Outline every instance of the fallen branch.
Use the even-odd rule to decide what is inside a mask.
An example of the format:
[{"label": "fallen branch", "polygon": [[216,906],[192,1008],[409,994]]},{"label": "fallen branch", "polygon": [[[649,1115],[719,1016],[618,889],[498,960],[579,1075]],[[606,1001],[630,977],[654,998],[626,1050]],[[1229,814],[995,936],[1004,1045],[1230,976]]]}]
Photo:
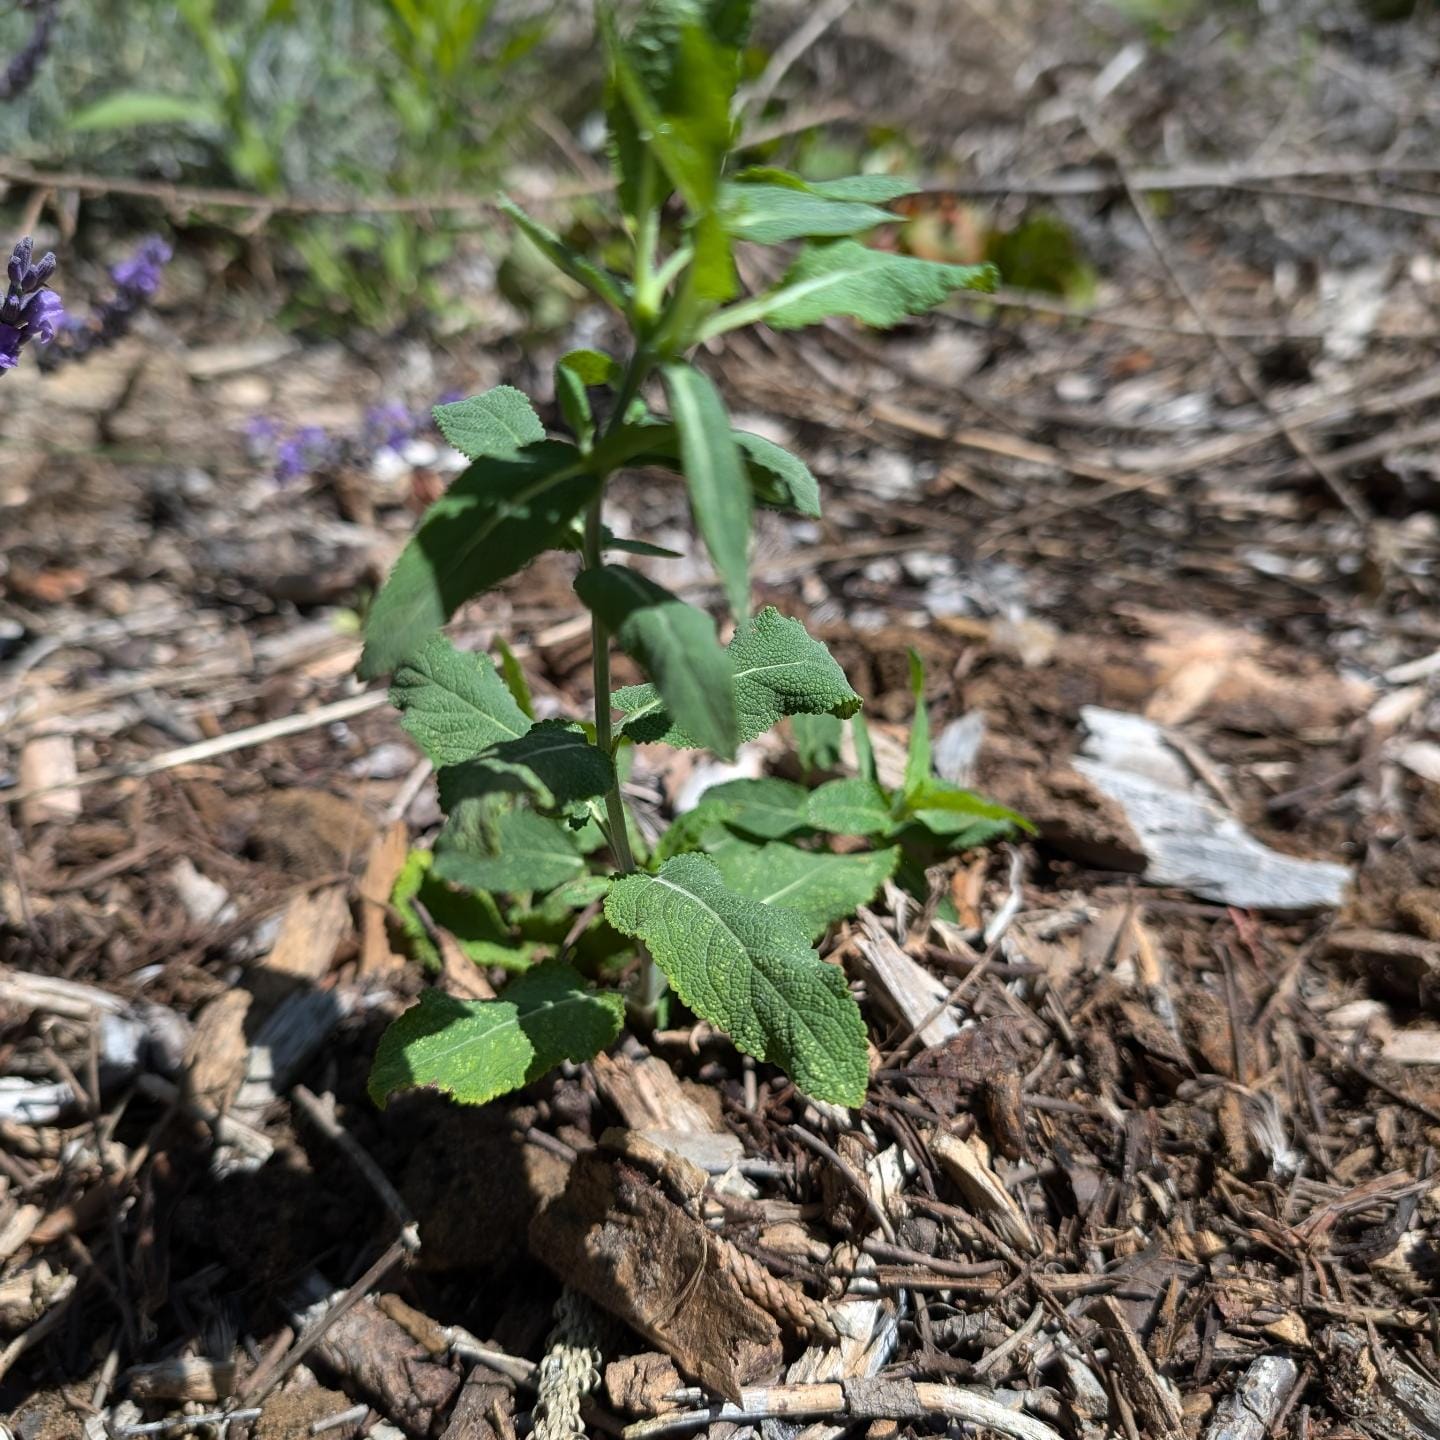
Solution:
[{"label": "fallen branch", "polygon": [[985,1391],[939,1384],[873,1378],[818,1384],[744,1388],[739,1405],[729,1403],[661,1416],[629,1425],[622,1433],[625,1440],[650,1440],[654,1437],[705,1427],[716,1422],[751,1423],[768,1419],[830,1418],[851,1420],[898,1419],[938,1416],[983,1427],[1018,1440],[1060,1440],[1058,1432],[1048,1425],[1004,1405]]}]

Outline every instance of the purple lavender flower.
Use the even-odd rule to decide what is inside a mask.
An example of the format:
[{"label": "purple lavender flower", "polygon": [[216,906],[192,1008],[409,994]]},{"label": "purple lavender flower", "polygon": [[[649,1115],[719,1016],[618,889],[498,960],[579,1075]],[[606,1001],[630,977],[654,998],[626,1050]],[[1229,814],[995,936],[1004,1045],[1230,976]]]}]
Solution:
[{"label": "purple lavender flower", "polygon": [[368,409],[364,418],[364,441],[372,451],[387,448],[398,451],[415,435],[418,427],[417,418],[408,407],[399,402],[388,402]]},{"label": "purple lavender flower", "polygon": [[135,315],[154,297],[162,281],[164,267],[173,256],[172,246],[158,237],[151,236],[142,241],[132,255],[114,265],[110,273],[117,292],[84,320],[55,320],[53,325],[61,330],[60,343],[44,360],[49,365],[80,358],[95,348],[113,343],[127,333]]},{"label": "purple lavender flower", "polygon": [[44,286],[56,270],[56,256],[48,252],[38,261],[33,261],[33,239],[24,236],[15,246],[7,267],[9,284],[0,308],[0,373],[16,367],[22,347],[33,337],[43,346],[53,340],[57,327],[64,324],[64,312],[59,296]]},{"label": "purple lavender flower", "polygon": [[121,291],[133,292],[137,296],[152,297],[159,288],[164,267],[173,257],[173,248],[159,237],[151,236],[142,242],[133,255],[115,265],[111,271],[112,278]]},{"label": "purple lavender flower", "polygon": [[310,473],[330,456],[332,449],[330,437],[323,428],[316,426],[303,426],[277,447],[275,468],[276,478],[282,483],[291,483]]}]

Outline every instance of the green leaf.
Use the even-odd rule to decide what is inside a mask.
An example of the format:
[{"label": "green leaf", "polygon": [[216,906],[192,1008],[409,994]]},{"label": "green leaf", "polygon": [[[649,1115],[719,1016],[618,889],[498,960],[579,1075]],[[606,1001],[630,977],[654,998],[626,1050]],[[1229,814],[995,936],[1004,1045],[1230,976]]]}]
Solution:
[{"label": "green leaf", "polygon": [[493,642],[500,655],[500,673],[515,703],[529,720],[534,721],[535,713],[530,687],[517,657],[502,636],[497,635]]},{"label": "green leaf", "polygon": [[747,467],[752,488],[761,503],[818,519],[821,513],[819,486],[813,474],[801,460],[780,446],[756,434],[737,430],[733,434]]},{"label": "green leaf", "polygon": [[509,810],[494,818],[481,800],[460,805],[441,833],[436,845],[435,874],[459,885],[509,894],[549,890],[579,876],[586,867],[573,831],[562,822],[522,809]]},{"label": "green leaf", "polygon": [[775,289],[716,314],[701,330],[702,341],[741,325],[761,321],[778,330],[800,328],[836,315],[846,315],[882,329],[941,304],[956,289],[992,290],[997,274],[990,265],[965,266],[944,264],[872,249],[858,242],[844,239],[827,244],[810,244],[803,249]]},{"label": "green leaf", "polygon": [[607,527],[604,531],[602,548],[619,550],[624,553],[650,558],[667,559],[680,559],[685,558],[681,552],[640,540],[615,536]]},{"label": "green leaf", "polygon": [[575,969],[551,959],[511,981],[497,1001],[459,1001],[434,988],[423,992],[417,1004],[399,1016],[381,1039],[368,1083],[370,1097],[381,1107],[398,1091],[421,1087],[436,1088],[464,1104],[481,1104],[528,1084],[566,1060],[584,1062],[614,1042],[624,1020],[623,999],[618,993],[592,991]]},{"label": "green leaf", "polygon": [[662,366],[662,376],[679,441],[681,461],[698,528],[724,584],[731,611],[739,618],[749,612],[749,547],[753,499],[724,403],[710,379],[690,366],[676,363]]},{"label": "green leaf", "polygon": [[[739,74],[739,52],[727,37],[743,28],[726,20],[714,29],[719,13],[691,0],[650,0],[623,43],[602,11],[601,24],[610,64],[607,104],[622,207],[633,219],[654,208],[666,198],[655,183],[656,166],[687,204],[694,255],[692,271],[700,297],[723,300],[735,292],[735,281],[730,242],[716,210],[721,172],[734,135],[729,105]],[[726,5],[723,10],[744,10],[743,6]]]},{"label": "green leaf", "polygon": [[174,124],[196,129],[218,129],[224,122],[216,104],[208,98],[132,90],[124,90],[107,96],[80,110],[68,119],[67,128],[74,131],[118,130],[150,125]]},{"label": "green leaf", "polygon": [[507,197],[501,197],[497,203],[500,210],[510,218],[532,243],[553,265],[613,308],[623,312],[629,302],[629,287],[625,282],[568,245],[552,231],[529,215]]},{"label": "green leaf", "polygon": [[856,766],[859,777],[873,784],[878,784],[878,768],[868,726],[863,713],[856,712],[851,720],[851,730],[856,756]]},{"label": "green leaf", "polygon": [[701,855],[680,855],[668,861],[656,875],[633,874],[616,882],[606,900],[606,914],[614,928],[643,942],[687,1007],[727,1032],[744,1053],[779,1064],[803,1092],[819,1100],[850,1106],[862,1105],[869,1080],[865,1025],[840,969],[821,960],[809,943],[806,922],[799,916],[735,894],[726,888],[714,863]]},{"label": "green leaf", "polygon": [[[853,714],[861,702],[824,646],[807,635],[801,623],[769,607],[739,627],[727,650],[731,663],[740,741],[744,743],[776,725],[784,716],[803,713]],[[621,729],[638,742],[661,742],[684,748],[698,748],[697,742],[673,722],[654,686],[642,685],[623,688],[611,697],[614,705],[628,716]]]},{"label": "green leaf", "polygon": [[567,424],[582,443],[589,444],[595,430],[593,413],[588,392],[589,388],[610,384],[618,379],[619,367],[612,357],[594,350],[583,349],[566,353],[556,364],[554,374],[556,395]]},{"label": "green leaf", "polygon": [[446,622],[460,605],[518,571],[543,550],[561,545],[572,521],[594,495],[598,482],[586,471],[576,449],[564,444],[543,441],[510,460],[478,460],[431,506],[375,600],[366,623],[366,646],[358,671],[367,679],[395,668]]},{"label": "green leaf", "polygon": [[671,715],[704,747],[730,759],[739,741],[729,657],[719,642],[712,618],[626,567],[611,565],[581,571],[574,584],[581,599],[615,636],[621,648],[650,674]]},{"label": "green leaf", "polygon": [[434,855],[428,850],[412,849],[394,885],[390,899],[411,954],[430,970],[440,971],[443,959],[426,923],[417,910],[416,901],[422,904],[431,921],[454,937],[461,952],[478,965],[495,965],[514,970],[527,968],[534,956],[535,946],[516,942],[492,897],[485,891],[458,891],[432,874]]},{"label": "green leaf", "polygon": [[545,440],[544,427],[527,397],[515,388],[502,385],[476,396],[452,403],[433,407],[432,414],[446,441],[472,462],[483,458],[514,459],[527,447]]},{"label": "green leaf", "polygon": [[912,649],[908,651],[909,671],[914,707],[912,725],[910,731],[904,780],[904,789],[907,795],[930,779],[932,772],[932,754],[928,714],[924,694],[924,662],[916,650]]},{"label": "green leaf", "polygon": [[778,839],[807,827],[806,808],[808,793],[803,786],[779,778],[766,777],[754,779],[740,779],[722,783],[704,790],[701,803],[726,807],[725,823],[763,839]]},{"label": "green leaf", "polygon": [[900,854],[899,847],[847,855],[805,850],[787,844],[771,842],[762,846],[728,848],[715,860],[727,888],[739,895],[797,913],[803,919],[812,938],[822,935],[830,924],[854,914],[857,907],[871,901],[885,881],[894,873]]},{"label": "green leaf", "polygon": [[779,168],[764,166],[742,168],[735,177],[737,181],[760,185],[781,186],[833,200],[883,205],[903,196],[915,193],[921,186],[913,178],[884,175],[863,175],[839,178],[826,181],[811,181]]},{"label": "green leaf", "polygon": [[521,737],[491,746],[471,760],[446,766],[437,776],[441,803],[446,812],[454,814],[463,803],[494,794],[515,793],[527,794],[539,809],[551,811],[570,811],[578,802],[606,794],[615,782],[615,771],[610,757],[588,741],[582,729],[566,720],[552,720],[538,723]]},{"label": "green leaf", "polygon": [[1017,812],[943,780],[931,777],[913,786],[907,786],[904,796],[904,813],[937,835],[965,841],[957,848],[967,848],[1007,834],[1014,828],[1034,834],[1034,826]]},{"label": "green leaf", "polygon": [[401,724],[437,767],[454,765],[469,759],[488,746],[524,735],[531,725],[487,655],[458,652],[446,637],[436,634],[397,668],[389,694],[390,701],[401,713]]},{"label": "green leaf", "polygon": [[[731,664],[740,743],[745,743],[771,728],[787,715],[829,713],[847,717],[859,709],[860,699],[846,682],[843,672],[822,644],[810,637],[799,622],[769,607],[739,626],[727,650]],[[612,696],[612,703],[627,716],[622,731],[639,743],[660,742],[683,748],[699,748],[699,743],[673,721],[653,685],[625,687]]]},{"label": "green leaf", "polygon": [[808,793],[807,818],[810,827],[829,833],[860,836],[889,833],[894,824],[889,801],[883,789],[873,781],[858,777],[832,780]]},{"label": "green leaf", "polygon": [[[818,482],[801,460],[762,436],[735,429],[732,434],[747,474],[752,494],[762,504],[818,518],[821,512]],[[653,465],[669,469],[681,469],[679,440],[674,425],[658,424],[649,427],[645,453],[633,456],[632,464]]]},{"label": "green leaf", "polygon": [[840,764],[843,723],[837,716],[828,713],[817,715],[797,715],[790,719],[791,733],[797,758],[806,773],[834,769]]},{"label": "green leaf", "polygon": [[726,802],[711,800],[708,793],[696,807],[675,818],[660,837],[651,856],[651,864],[657,866],[673,856],[697,850],[707,851],[733,837],[726,824],[734,812],[734,806]]},{"label": "green leaf", "polygon": [[777,184],[736,181],[722,186],[721,201],[725,225],[734,239],[761,244],[776,244],[797,239],[850,236],[899,219],[889,212],[866,203],[826,198],[809,188],[796,188]]}]

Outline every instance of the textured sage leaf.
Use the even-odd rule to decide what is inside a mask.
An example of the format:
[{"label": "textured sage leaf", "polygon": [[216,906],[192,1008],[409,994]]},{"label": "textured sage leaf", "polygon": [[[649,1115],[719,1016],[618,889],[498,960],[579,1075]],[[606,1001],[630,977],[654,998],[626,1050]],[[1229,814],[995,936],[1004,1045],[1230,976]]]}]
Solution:
[{"label": "textured sage leaf", "polygon": [[434,419],[448,443],[470,460],[516,458],[521,450],[545,439],[544,427],[527,397],[515,388],[502,385],[476,396],[432,408]]},{"label": "textured sage leaf", "polygon": [[694,808],[676,817],[657,841],[651,859],[653,865],[658,865],[676,855],[699,850],[709,851],[715,845],[724,843],[733,834],[725,827],[735,808],[732,804],[711,799],[708,794]]},{"label": "textured sage leaf", "polygon": [[701,803],[726,807],[725,822],[760,839],[778,839],[807,827],[806,809],[808,793],[803,786],[773,776],[724,782],[704,791]]},{"label": "textured sage leaf", "polygon": [[729,657],[718,639],[712,618],[641,575],[622,566],[609,565],[581,571],[574,584],[581,599],[615,636],[618,644],[650,675],[670,713],[702,746],[730,759],[739,740]]},{"label": "textured sage leaf", "polygon": [[932,774],[932,752],[928,714],[924,693],[924,664],[917,651],[911,649],[908,655],[909,673],[913,702],[913,717],[909,736],[903,786],[907,795],[930,779]]},{"label": "textured sage leaf", "polygon": [[829,199],[883,205],[903,196],[915,193],[919,186],[913,178],[882,175],[864,175],[838,178],[826,181],[810,181],[785,170],[767,166],[755,166],[742,169],[735,177],[739,182],[781,186]]},{"label": "textured sage leaf", "polygon": [[586,864],[573,831],[565,823],[518,808],[495,815],[484,801],[474,799],[457,807],[436,842],[434,874],[453,883],[504,894],[549,890],[579,876]]},{"label": "textured sage leaf", "polygon": [[723,583],[731,611],[739,618],[749,613],[749,551],[753,497],[724,403],[710,379],[692,366],[677,363],[663,366],[661,371],[679,444],[681,462],[698,528]]},{"label": "textured sage leaf", "polygon": [[997,272],[989,265],[964,266],[944,264],[872,249],[854,240],[843,239],[826,244],[806,245],[774,290],[720,312],[702,329],[704,339],[739,325],[761,321],[776,329],[793,329],[815,324],[831,316],[847,315],[874,327],[885,328],[941,304],[955,289],[992,290]]},{"label": "textured sage leaf", "polygon": [[820,936],[830,924],[854,914],[857,907],[869,903],[895,870],[901,852],[895,848],[845,855],[801,849],[789,844],[770,842],[761,846],[725,848],[715,861],[727,888],[750,899],[795,912],[803,919],[812,938]]},{"label": "textured sage leaf", "polygon": [[585,800],[604,795],[615,784],[614,766],[609,756],[590,743],[580,728],[562,719],[537,723],[522,736],[489,747],[473,758],[442,768],[437,779],[442,809],[453,815],[462,803],[495,794],[516,793],[527,795],[539,810],[566,811]]},{"label": "textured sage leaf", "polygon": [[809,187],[797,188],[773,183],[734,181],[722,187],[721,200],[726,227],[735,239],[762,244],[775,244],[798,239],[851,236],[900,218],[868,203],[828,198]]},{"label": "textured sage leaf", "polygon": [[682,1000],[696,1014],[727,1032],[744,1053],[779,1064],[805,1094],[849,1107],[863,1104],[868,1080],[865,1024],[840,969],[821,960],[810,944],[806,922],[799,916],[728,891],[715,864],[703,856],[687,854],[670,859],[656,875],[629,875],[616,882],[606,900],[606,915],[613,927],[643,942]]},{"label": "textured sage leaf", "polygon": [[[741,624],[727,649],[731,663],[740,743],[749,742],[788,715],[830,713],[844,717],[853,714],[862,703],[825,647],[807,634],[800,623],[769,606],[752,619]],[[625,713],[624,733],[639,742],[661,742],[683,748],[698,748],[698,742],[672,721],[661,697],[651,684],[623,688],[612,696],[614,706]]]},{"label": "textured sage leaf", "polygon": [[623,999],[615,992],[595,992],[571,966],[552,959],[511,980],[496,1001],[462,1001],[431,988],[392,1024],[380,1041],[368,1083],[370,1097],[382,1108],[396,1092],[422,1087],[438,1089],[464,1104],[481,1104],[528,1084],[566,1060],[584,1062],[614,1042],[623,1022]]},{"label": "textured sage leaf", "polygon": [[833,769],[841,763],[841,748],[844,726],[839,717],[828,713],[817,715],[795,715],[790,721],[792,737],[797,758],[806,773]]},{"label": "textured sage leaf", "polygon": [[497,204],[502,212],[509,216],[541,253],[560,270],[617,310],[624,311],[628,302],[628,287],[624,281],[567,244],[558,236],[507,198],[502,197]]},{"label": "textured sage leaf", "polygon": [[[430,970],[440,971],[443,959],[431,929],[432,924],[449,933],[467,958],[481,966],[499,966],[514,970],[527,968],[535,956],[535,946],[516,940],[488,891],[456,890],[433,874],[433,854],[428,850],[412,849],[393,887],[390,901],[411,954]],[[430,923],[420,915],[416,902],[422,905]]]},{"label": "textured sage leaf", "polygon": [[472,464],[429,509],[373,603],[365,625],[366,645],[358,670],[368,679],[395,669],[445,623],[460,605],[520,570],[542,551],[561,545],[572,521],[593,496],[598,486],[571,445],[542,441],[509,460],[483,459]]},{"label": "textured sage leaf", "polygon": [[765,505],[792,511],[817,519],[821,513],[819,486],[813,474],[799,458],[763,437],[745,431],[734,431],[734,437],[744,460],[756,498]]},{"label": "textured sage leaf", "polygon": [[524,735],[531,723],[487,655],[458,652],[447,638],[436,633],[396,669],[389,694],[390,701],[401,713],[401,724],[437,767],[457,764],[476,755],[487,746]]},{"label": "textured sage leaf", "polygon": [[883,834],[891,830],[894,824],[890,803],[883,789],[873,781],[858,777],[833,780],[808,793],[807,820],[811,827],[828,833],[861,836]]}]

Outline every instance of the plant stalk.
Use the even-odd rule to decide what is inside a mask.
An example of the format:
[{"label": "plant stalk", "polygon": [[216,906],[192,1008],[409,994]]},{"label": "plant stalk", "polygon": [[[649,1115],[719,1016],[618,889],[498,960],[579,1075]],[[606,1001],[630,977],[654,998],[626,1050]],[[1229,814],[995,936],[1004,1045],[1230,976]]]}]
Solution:
[{"label": "plant stalk", "polygon": [[[594,691],[594,718],[597,746],[613,760],[615,746],[611,708],[610,633],[599,616],[592,613],[592,668]],[[610,843],[617,866],[624,875],[636,869],[629,838],[626,810],[617,773],[615,782],[604,798]],[[643,348],[633,356],[618,391],[615,409],[606,426],[607,436],[624,423],[624,416],[654,362]],[[601,475],[599,492],[587,511],[582,562],[587,569],[603,564],[603,498],[608,475]],[[667,982],[652,959],[642,948],[642,972],[634,1008],[643,1019],[652,1021]]]}]

